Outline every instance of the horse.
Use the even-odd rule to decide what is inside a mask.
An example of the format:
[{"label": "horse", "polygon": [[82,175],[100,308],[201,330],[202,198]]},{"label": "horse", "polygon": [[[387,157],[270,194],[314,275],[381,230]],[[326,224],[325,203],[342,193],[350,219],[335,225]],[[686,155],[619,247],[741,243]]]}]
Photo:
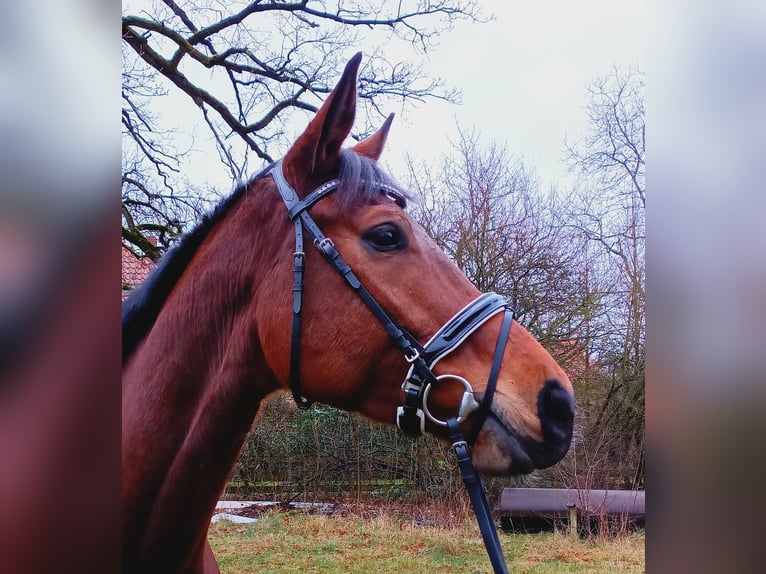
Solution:
[{"label": "horse", "polygon": [[354,123],[360,53],[349,61],[340,80],[284,157],[238,188],[167,254],[147,281],[127,300],[123,315],[122,459],[123,563],[124,572],[219,572],[206,538],[211,516],[263,399],[276,391],[291,389],[300,406],[320,402],[402,428],[408,435],[426,431],[447,438],[445,419],[457,412],[460,426],[471,438],[473,463],[480,472],[507,476],[553,465],[567,453],[573,433],[574,395],[568,376],[545,349],[514,319],[501,296],[481,293],[406,211],[407,196],[378,165],[393,115],[374,134],[348,148],[342,147]]}]

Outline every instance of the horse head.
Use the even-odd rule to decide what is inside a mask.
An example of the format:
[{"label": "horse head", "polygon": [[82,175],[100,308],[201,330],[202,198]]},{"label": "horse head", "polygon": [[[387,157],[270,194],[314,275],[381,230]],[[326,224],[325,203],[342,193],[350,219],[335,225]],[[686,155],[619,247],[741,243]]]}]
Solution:
[{"label": "horse head", "polygon": [[[262,286],[258,299],[274,302],[257,313],[257,332],[265,361],[284,388],[299,380],[300,397],[359,412],[376,421],[395,424],[408,387],[402,388],[414,356],[406,356],[392,331],[400,326],[415,347],[422,350],[451,321],[470,323],[464,315],[474,312],[480,292],[404,209],[406,197],[378,165],[391,123],[392,115],[375,134],[347,149],[342,148],[354,121],[357,96],[357,76],[361,55],[350,60],[339,82],[294,145],[273,170],[272,193],[282,195],[296,228],[308,226],[302,212],[330,242],[312,248],[313,231],[307,229],[306,247],[294,256],[294,236],[285,225],[284,260],[278,263],[273,279]],[[463,340],[431,364],[438,381],[426,382],[424,430],[446,438],[445,419],[460,415],[461,426],[473,439],[473,461],[480,471],[492,474],[522,473],[554,464],[566,454],[571,441],[574,413],[573,389],[569,379],[549,353],[515,320],[503,331],[504,305],[491,298],[480,300],[493,306],[474,327],[459,334]],[[389,327],[356,290],[357,282],[393,321]],[[483,413],[475,407],[486,397],[493,362],[497,362],[496,387]],[[294,319],[296,304],[301,312],[299,337],[286,328]],[[345,267],[334,266],[332,259],[337,255]],[[306,266],[296,280],[295,265]],[[295,280],[304,284],[296,297]],[[460,410],[465,400],[474,406]]]}]

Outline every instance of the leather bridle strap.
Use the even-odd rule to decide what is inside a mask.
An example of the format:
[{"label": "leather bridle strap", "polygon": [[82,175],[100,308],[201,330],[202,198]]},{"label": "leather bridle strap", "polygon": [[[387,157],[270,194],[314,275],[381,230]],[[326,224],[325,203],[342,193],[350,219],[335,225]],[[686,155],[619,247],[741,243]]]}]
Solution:
[{"label": "leather bridle strap", "polygon": [[513,310],[506,309],[497,342],[486,389],[467,440],[462,435],[457,418],[450,418],[446,422],[452,444],[466,489],[469,495],[486,550],[495,574],[508,574],[507,566],[491,511],[482,479],[476,472],[471,458],[469,445],[474,443],[489,413],[513,317]]},{"label": "leather bridle strap", "polygon": [[[298,407],[307,408],[312,403],[300,394],[300,360],[301,312],[305,259],[303,234],[304,230],[310,235],[316,247],[383,325],[397,347],[403,354],[410,367],[402,387],[405,394],[404,405],[397,410],[397,425],[407,435],[417,437],[425,432],[425,415],[437,422],[429,413],[424,401],[428,389],[439,381],[432,370],[436,363],[459,346],[474,332],[498,312],[505,311],[505,317],[498,341],[487,387],[481,404],[476,402],[469,384],[461,378],[470,391],[465,393],[460,407],[459,420],[463,419],[474,410],[479,409],[478,417],[471,434],[473,442],[488,414],[513,315],[505,298],[495,293],[486,293],[471,302],[456,314],[423,346],[380,305],[364,286],[343,259],[330,238],[326,237],[307,211],[311,206],[337,189],[339,184],[338,180],[329,181],[310,193],[302,201],[285,179],[280,160],[270,171],[295,227],[296,243],[293,274],[293,326],[291,340],[290,373],[290,386]],[[404,201],[393,187],[382,185],[380,191],[399,203]],[[446,377],[460,378],[452,375]]]},{"label": "leather bridle strap", "polygon": [[481,478],[475,471],[470,455],[469,447],[462,434],[455,417],[447,420],[453,449],[455,453],[464,483],[472,504],[488,556],[492,565],[495,574],[509,574],[502,549],[486,495],[485,487]]},{"label": "leather bridle strap", "polygon": [[[469,493],[486,548],[495,574],[508,574],[498,536],[492,518],[483,483],[473,467],[468,444],[474,441],[489,413],[514,313],[504,298],[494,293],[481,295],[456,314],[423,346],[382,307],[362,284],[338,252],[331,239],[324,235],[308,212],[309,207],[338,188],[339,182],[335,180],[325,183],[301,200],[283,176],[281,161],[276,163],[271,172],[295,228],[296,243],[293,272],[293,328],[291,337],[290,384],[294,398],[300,408],[308,408],[312,403],[300,393],[300,360],[301,314],[305,258],[303,233],[304,229],[311,237],[315,246],[358,295],[384,327],[405,358],[411,365],[402,388],[405,393],[405,405],[397,410],[397,424],[406,435],[419,436],[424,430],[424,413],[437,423],[448,427],[465,485]],[[457,418],[439,421],[429,413],[427,405],[427,391],[439,381],[431,369],[437,362],[456,348],[489,319],[503,310],[504,315],[486,388],[481,404],[476,402],[468,382],[454,375],[441,375],[462,380],[470,391],[465,391]],[[475,409],[479,409],[467,443],[460,430],[459,423]],[[381,185],[381,191],[399,203],[404,201],[393,188]]]},{"label": "leather bridle strap", "polygon": [[294,254],[293,281],[292,291],[293,295],[293,315],[291,337],[290,375],[290,385],[294,400],[300,409],[308,409],[313,403],[301,395],[300,388],[300,343],[302,323],[301,317],[303,286],[303,279],[305,267],[305,257],[302,228],[300,221],[296,219],[295,226],[296,245]]},{"label": "leather bridle strap", "polygon": [[493,398],[505,348],[507,343],[514,314],[512,309],[506,307],[506,309],[498,338],[487,384],[481,403],[476,413],[473,425],[467,439],[469,446],[474,444],[483,425],[489,413]]},{"label": "leather bridle strap", "polygon": [[[275,181],[280,194],[288,210],[288,214],[294,223],[296,239],[296,250],[294,254],[293,299],[293,320],[291,342],[290,373],[290,386],[296,402],[300,408],[308,408],[312,403],[300,394],[300,363],[301,311],[305,257],[303,250],[303,229],[310,235],[315,246],[357,294],[382,324],[398,348],[403,352],[406,359],[417,367],[418,372],[431,374],[421,356],[423,349],[415,338],[411,335],[380,305],[363,285],[342,258],[330,238],[326,237],[307,211],[313,204],[337,189],[339,182],[335,180],[325,183],[301,200],[283,176],[281,160],[271,169],[271,174]],[[394,201],[402,202],[401,197],[395,195],[396,191],[388,186],[383,186],[382,191],[393,196]],[[425,375],[427,380],[434,382],[433,375]]]},{"label": "leather bridle strap", "polygon": [[461,402],[461,407],[457,417],[453,417],[443,422],[435,419],[428,413],[427,392],[422,403],[427,415],[438,424],[442,424],[448,428],[453,449],[455,453],[464,483],[469,495],[486,550],[495,574],[507,574],[508,571],[491,511],[483,482],[475,470],[471,458],[469,445],[474,443],[489,413],[513,318],[513,311],[506,307],[495,350],[486,388],[481,403],[470,411],[477,410],[474,421],[467,441],[463,435],[458,424],[465,418],[464,409],[465,401]]}]

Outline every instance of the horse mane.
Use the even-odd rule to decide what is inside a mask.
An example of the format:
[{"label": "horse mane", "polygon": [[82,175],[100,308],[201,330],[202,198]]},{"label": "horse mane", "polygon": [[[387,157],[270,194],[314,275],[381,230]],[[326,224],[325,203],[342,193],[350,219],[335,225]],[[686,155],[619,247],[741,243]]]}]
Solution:
[{"label": "horse mane", "polygon": [[166,252],[144,282],[130,293],[122,308],[122,359],[124,364],[152,327],[171,291],[204,240],[217,223],[225,217],[244,194],[251,183],[269,171],[269,166],[248,183],[240,183],[230,195],[219,202],[212,212],[205,215],[193,229],[182,236],[176,245]]},{"label": "horse mane", "polygon": [[[254,182],[268,175],[274,164],[273,163],[244,183],[240,183],[230,195],[225,198],[190,231],[180,238],[177,244],[164,255],[146,280],[131,292],[122,309],[122,360],[124,364],[151,329],[171,291],[211,230],[226,216]],[[339,186],[335,194],[339,209],[343,211],[375,201],[380,195],[380,186],[385,185],[399,189],[398,185],[371,159],[346,148],[340,154]],[[401,198],[406,200],[407,194],[400,190]]]}]

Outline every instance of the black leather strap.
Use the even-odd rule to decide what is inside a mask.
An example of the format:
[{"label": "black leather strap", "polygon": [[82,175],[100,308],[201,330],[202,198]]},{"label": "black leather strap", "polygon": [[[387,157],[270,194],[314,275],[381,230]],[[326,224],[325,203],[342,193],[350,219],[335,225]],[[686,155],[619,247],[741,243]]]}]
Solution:
[{"label": "black leather strap", "polygon": [[[496,346],[487,386],[470,437],[475,440],[489,412],[513,317],[513,313],[504,298],[494,293],[484,294],[462,309],[423,346],[392,317],[370,294],[343,259],[331,240],[323,234],[307,211],[311,206],[338,188],[337,180],[327,182],[301,200],[284,178],[280,161],[276,163],[271,172],[295,228],[296,243],[293,272],[293,322],[292,326],[289,381],[294,398],[300,408],[308,408],[312,403],[300,393],[300,360],[301,316],[305,259],[303,230],[310,235],[315,246],[358,295],[384,327],[411,366],[404,385],[405,403],[398,411],[397,424],[404,433],[416,437],[424,433],[423,396],[426,386],[436,384],[436,378],[431,369],[435,363],[452,351],[493,315],[505,309],[505,314]],[[508,574],[507,568],[489,506],[484,485],[472,464],[469,447],[460,430],[456,418],[446,420],[465,486],[468,491],[485,545],[495,574]],[[404,199],[393,190],[383,186],[382,193],[389,195],[398,203]]]},{"label": "black leather strap", "polygon": [[496,345],[495,351],[486,389],[483,397],[474,419],[474,423],[466,441],[473,446],[490,410],[502,361],[507,343],[513,318],[513,310],[506,306],[503,320]]},{"label": "black leather strap", "polygon": [[[293,313],[291,337],[289,380],[292,395],[298,407],[302,409],[308,409],[313,403],[302,395],[300,381],[300,357],[302,325],[302,304],[305,263],[303,225],[300,219],[296,219],[290,214],[290,219],[294,221],[295,237],[295,245],[293,275]],[[283,201],[288,209],[289,214],[298,208],[303,209],[301,201],[294,189],[287,183],[282,172],[280,160],[274,167],[271,172]],[[335,181],[335,187],[326,184],[323,188],[332,189],[338,186]]]},{"label": "black leather strap", "polygon": [[[495,293],[484,293],[457,313],[423,346],[386,311],[367,290],[341,256],[331,239],[325,236],[307,210],[315,203],[338,189],[338,179],[327,182],[301,199],[285,179],[280,160],[270,171],[295,227],[296,244],[293,275],[293,318],[289,376],[292,393],[299,407],[308,408],[312,403],[300,393],[300,365],[301,313],[305,264],[303,233],[307,232],[316,247],[383,325],[396,345],[411,364],[403,389],[405,393],[404,405],[397,411],[397,425],[408,436],[417,437],[424,433],[425,418],[422,408],[423,395],[427,386],[437,384],[432,369],[437,362],[452,351],[495,314],[505,309],[505,317],[498,341],[487,387],[468,442],[473,443],[489,412],[512,317],[505,298]],[[400,197],[394,189],[385,187],[380,191],[394,198]]]},{"label": "black leather strap", "polygon": [[[295,191],[284,178],[281,161],[276,163],[271,172],[281,196],[295,225],[296,251],[294,259],[293,302],[293,325],[291,340],[290,373],[290,384],[293,395],[299,407],[308,408],[312,403],[300,394],[300,359],[301,311],[305,257],[303,250],[303,232],[306,231],[312,239],[315,246],[357,294],[382,324],[396,345],[414,365],[422,378],[436,381],[422,358],[423,349],[416,339],[408,332],[381,306],[361,283],[352,270],[345,262],[331,240],[324,235],[308,212],[308,208],[337,189],[338,185],[337,180],[333,180],[321,186],[301,200]],[[382,192],[395,198],[401,198],[394,189],[384,185]]]},{"label": "black leather strap", "polygon": [[471,460],[468,444],[464,439],[456,419],[452,418],[447,421],[453,447],[463,479],[464,484],[468,492],[487,552],[495,574],[509,574],[497,532],[491,513],[484,484],[480,476],[476,473]]},{"label": "black leather strap", "polygon": [[293,220],[301,213],[307,210],[318,201],[337,190],[339,184],[339,180],[331,180],[310,193],[302,200],[297,201],[292,205],[288,207],[288,216]]},{"label": "black leather strap", "polygon": [[303,281],[305,266],[305,256],[303,244],[303,235],[300,222],[296,221],[295,226],[296,242],[294,256],[293,279],[293,312],[290,363],[290,385],[294,400],[300,409],[308,409],[313,403],[302,396],[300,385],[300,358],[302,323],[302,307]]}]

